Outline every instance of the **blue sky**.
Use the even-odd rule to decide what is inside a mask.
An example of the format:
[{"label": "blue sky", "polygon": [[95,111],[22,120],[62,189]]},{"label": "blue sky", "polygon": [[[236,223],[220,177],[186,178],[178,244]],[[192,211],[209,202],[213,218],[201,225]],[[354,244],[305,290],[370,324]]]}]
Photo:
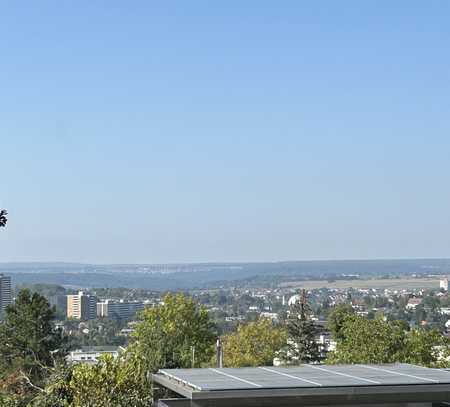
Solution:
[{"label": "blue sky", "polygon": [[219,261],[254,261],[304,259],[450,257],[450,24],[449,1],[282,1],[175,1],[170,3],[141,1],[43,1],[28,3],[0,1],[0,175],[0,204],[11,212],[9,227],[0,233],[0,261],[74,261],[112,263]]}]

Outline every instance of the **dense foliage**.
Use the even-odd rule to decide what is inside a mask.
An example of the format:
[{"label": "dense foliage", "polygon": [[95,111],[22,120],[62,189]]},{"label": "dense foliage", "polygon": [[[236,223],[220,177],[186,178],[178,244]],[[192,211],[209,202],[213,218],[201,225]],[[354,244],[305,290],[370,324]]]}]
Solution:
[{"label": "dense foliage", "polygon": [[286,344],[287,336],[285,329],[273,325],[272,321],[266,318],[261,318],[256,321],[245,324],[239,325],[236,332],[228,335],[223,338],[224,366],[229,367],[257,366],[272,365],[274,358],[279,350]]},{"label": "dense foliage", "polygon": [[[138,407],[151,405],[154,396],[150,374],[162,366],[183,367],[200,366],[211,359],[215,337],[214,328],[205,309],[198,307],[191,298],[181,294],[165,296],[163,305],[143,311],[131,345],[128,350],[116,359],[105,357],[95,365],[84,364],[68,366],[54,363],[53,356],[55,347],[62,344],[62,338],[54,329],[51,321],[53,314],[47,303],[36,293],[32,294],[27,290],[21,290],[16,305],[8,310],[8,318],[2,329],[6,348],[2,350],[2,359],[10,364],[5,371],[10,372],[4,378],[5,395],[0,399],[1,405],[44,407],[134,406]],[[10,387],[5,388],[9,382],[22,384],[21,394]]]},{"label": "dense foliage", "polygon": [[150,406],[153,400],[153,395],[151,382],[148,377],[140,375],[135,368],[134,360],[127,355],[123,355],[116,359],[111,356],[104,356],[99,363],[92,365],[83,364],[65,368],[57,372],[50,378],[49,383],[45,390],[34,399],[31,405],[33,407],[63,407],[67,406],[76,407],[141,407]]},{"label": "dense foliage", "polygon": [[339,319],[340,323],[335,325],[334,332],[337,343],[336,351],[329,355],[327,363],[385,363],[402,362],[416,364],[424,366],[436,366],[445,365],[449,347],[449,340],[438,331],[421,329],[412,330],[402,321],[388,321],[381,318],[372,320],[350,313],[345,314],[342,308],[335,311],[340,315],[333,315],[334,319]]},{"label": "dense foliage", "polygon": [[[128,348],[118,358],[105,357],[96,364],[65,365],[63,357],[67,341],[54,326],[54,311],[40,294],[24,289],[19,292],[15,305],[8,308],[5,321],[0,326],[0,405],[7,407],[67,407],[112,406],[141,407],[154,405],[153,401],[159,397],[158,390],[152,387],[151,374],[160,368],[181,368],[215,366],[214,347],[216,332],[210,313],[192,297],[182,294],[167,294],[159,306],[146,309],[139,314],[137,325]],[[339,305],[328,314],[328,326],[337,343],[336,351],[329,354],[327,363],[379,363],[402,362],[435,367],[448,366],[449,342],[439,331],[431,329],[410,329],[406,322],[379,316],[368,318],[356,314],[350,305]],[[317,360],[317,348],[313,339],[316,333],[305,294],[301,300],[292,305],[285,320],[278,324],[265,317],[239,323],[236,329],[222,336],[224,367],[234,367],[270,365],[277,356],[285,364],[307,363]],[[102,335],[118,331],[114,321],[73,322],[65,324],[70,331],[79,332],[79,326],[83,324],[84,337],[74,336],[73,346],[79,346],[85,342],[100,343]]]},{"label": "dense foliage", "polygon": [[18,396],[22,396],[39,389],[43,384],[48,373],[63,356],[65,340],[60,331],[56,330],[53,323],[54,311],[49,305],[46,299],[38,294],[32,294],[27,290],[22,290],[19,294],[14,305],[7,307],[4,320],[0,327],[0,363],[1,391]]},{"label": "dense foliage", "polygon": [[347,318],[354,315],[354,311],[351,305],[347,304],[338,304],[332,311],[328,316],[327,321],[327,326],[332,335],[334,339],[338,341],[344,339],[343,332],[342,333],[343,326]]},{"label": "dense foliage", "polygon": [[214,327],[205,308],[198,306],[192,298],[182,294],[167,294],[163,299],[163,305],[151,308],[147,308],[140,313],[139,318],[140,322],[137,326],[133,336],[133,342],[130,347],[130,352],[140,359],[145,369],[149,371],[154,371],[161,367],[174,368],[198,367],[210,360],[214,350],[214,344],[216,336]]}]

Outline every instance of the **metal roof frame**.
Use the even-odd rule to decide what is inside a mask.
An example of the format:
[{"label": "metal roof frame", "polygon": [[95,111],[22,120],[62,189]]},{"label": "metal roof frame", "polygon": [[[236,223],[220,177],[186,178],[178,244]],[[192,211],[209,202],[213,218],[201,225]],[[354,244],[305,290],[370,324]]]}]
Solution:
[{"label": "metal roof frame", "polygon": [[[232,407],[268,406],[286,407],[301,406],[353,405],[417,403],[438,403],[450,401],[450,372],[448,382],[441,382],[431,379],[422,383],[377,384],[368,382],[362,385],[335,385],[319,386],[287,387],[226,389],[204,390],[195,383],[177,376],[177,369],[167,371],[162,370],[152,376],[155,382],[189,400],[191,407]],[[175,401],[171,404],[167,400],[165,405],[182,405]],[[404,373],[405,376],[417,377],[415,375]],[[427,373],[432,374],[432,369],[427,369]],[[445,372],[436,368],[436,372]]]}]

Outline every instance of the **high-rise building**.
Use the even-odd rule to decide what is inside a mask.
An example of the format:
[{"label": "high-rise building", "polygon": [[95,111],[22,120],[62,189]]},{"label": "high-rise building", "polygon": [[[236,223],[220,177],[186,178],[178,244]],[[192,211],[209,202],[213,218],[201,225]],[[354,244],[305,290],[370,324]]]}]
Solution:
[{"label": "high-rise building", "polygon": [[120,319],[127,319],[133,317],[136,313],[144,308],[144,302],[139,302],[117,301],[105,300],[105,301],[97,303],[97,316],[102,317],[106,317]]},{"label": "high-rise building", "polygon": [[67,317],[80,320],[86,320],[95,319],[97,314],[97,297],[91,295],[87,295],[81,291],[75,295],[67,295]]},{"label": "high-rise building", "polygon": [[12,304],[12,296],[11,281],[11,277],[0,274],[0,320],[3,319],[4,314],[5,310],[8,305]]},{"label": "high-rise building", "polygon": [[448,291],[448,287],[449,283],[448,278],[444,278],[440,280],[440,289],[445,290],[443,291]]}]

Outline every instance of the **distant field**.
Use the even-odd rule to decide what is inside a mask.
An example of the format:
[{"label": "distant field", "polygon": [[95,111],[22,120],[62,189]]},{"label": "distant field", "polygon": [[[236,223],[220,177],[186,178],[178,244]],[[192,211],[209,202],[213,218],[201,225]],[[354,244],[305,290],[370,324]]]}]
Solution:
[{"label": "distant field", "polygon": [[439,289],[439,280],[435,278],[401,278],[397,279],[371,279],[349,280],[338,280],[334,282],[320,281],[310,280],[312,281],[303,281],[285,282],[280,284],[280,287],[287,287],[311,289],[322,288],[336,289],[355,288],[367,289],[372,288],[400,290],[403,289],[416,289],[425,288],[430,289],[432,288]]}]

